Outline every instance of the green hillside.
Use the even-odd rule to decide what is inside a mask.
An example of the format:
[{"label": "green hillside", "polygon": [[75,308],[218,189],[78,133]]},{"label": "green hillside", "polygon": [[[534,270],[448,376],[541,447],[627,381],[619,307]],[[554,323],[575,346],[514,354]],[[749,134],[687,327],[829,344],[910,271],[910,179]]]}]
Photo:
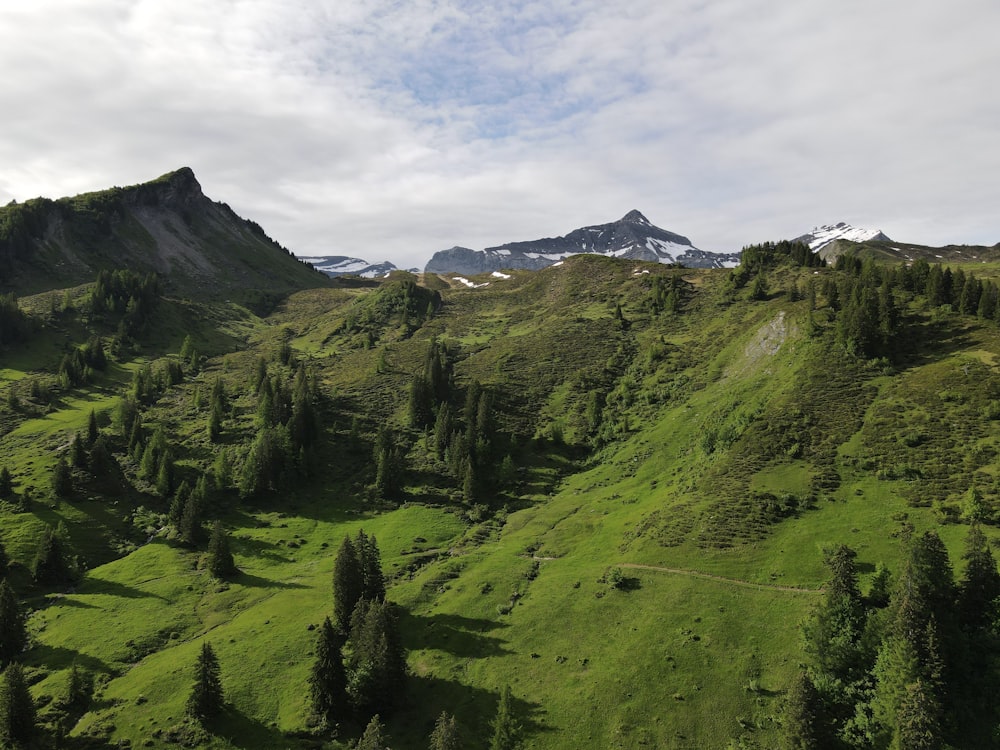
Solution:
[{"label": "green hillside", "polygon": [[[233,296],[223,303],[130,273],[6,301],[0,339],[0,470],[9,470],[13,485],[0,502],[7,576],[27,616],[28,649],[18,655],[37,706],[40,747],[348,747],[377,710],[396,750],[424,749],[442,711],[454,716],[466,748],[490,748],[501,693],[508,685],[524,748],[773,748],[792,741],[803,674],[809,674],[816,746],[883,748],[901,741],[906,691],[917,685],[937,702],[929,732],[960,748],[989,747],[998,716],[979,699],[997,677],[993,593],[975,610],[964,555],[973,528],[996,537],[1000,436],[998,292],[989,266],[881,265],[846,255],[830,268],[785,243],[747,248],[741,269],[697,271],[583,255],[546,270],[476,278],[474,289],[440,275],[301,289],[263,308]],[[363,701],[360,630],[344,649],[355,710],[345,701],[334,729],[314,717],[309,685],[324,619],[335,615],[333,580],[345,537],[375,536],[406,668],[406,679]],[[203,644],[218,657],[225,707],[200,724],[185,714]],[[950,558],[955,585],[946,579],[939,549],[935,588],[917,576],[920,551],[939,537]],[[208,530],[219,520],[239,572],[215,577]],[[36,552],[47,537],[63,550],[53,575],[39,574]],[[891,656],[911,642],[890,624],[905,617],[916,633],[908,660]],[[927,594],[904,607],[901,589]],[[943,590],[953,599],[928,615]],[[980,676],[959,681],[973,661]]]}]

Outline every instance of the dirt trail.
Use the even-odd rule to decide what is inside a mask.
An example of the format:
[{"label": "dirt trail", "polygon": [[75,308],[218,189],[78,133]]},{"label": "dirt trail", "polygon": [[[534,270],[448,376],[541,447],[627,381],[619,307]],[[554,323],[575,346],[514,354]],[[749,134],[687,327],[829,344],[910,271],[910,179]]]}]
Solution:
[{"label": "dirt trail", "polygon": [[730,578],[702,572],[684,569],[632,563],[622,563],[619,567],[629,569],[638,569],[649,570],[712,580],[749,588],[797,593],[814,594],[821,593],[823,589],[812,589],[808,588],[759,583]]}]

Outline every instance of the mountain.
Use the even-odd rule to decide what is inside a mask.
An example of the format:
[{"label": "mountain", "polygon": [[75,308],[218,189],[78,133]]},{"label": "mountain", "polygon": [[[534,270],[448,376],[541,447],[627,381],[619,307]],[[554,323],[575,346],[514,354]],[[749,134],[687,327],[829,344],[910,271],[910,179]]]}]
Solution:
[{"label": "mountain", "polygon": [[739,253],[721,254],[703,251],[693,246],[688,238],[654,226],[639,210],[632,210],[616,222],[577,229],[561,237],[515,242],[478,251],[458,246],[435,253],[425,267],[425,272],[474,274],[505,269],[539,270],[576,254],[596,254],[635,260],[652,261],[698,268],[734,267],[739,261]]},{"label": "mountain", "polygon": [[[409,674],[368,697],[378,709],[396,750],[426,748],[437,716],[453,714],[468,748],[487,748],[502,688],[523,731],[522,744],[536,749],[782,747],[802,670],[824,679],[819,727],[831,737],[888,693],[879,672],[939,668],[931,646],[897,670],[899,640],[890,615],[904,606],[920,627],[918,646],[940,643],[943,743],[958,750],[992,747],[1000,709],[988,685],[998,678],[989,547],[1000,537],[1000,326],[996,322],[996,268],[970,259],[964,270],[985,303],[947,308],[927,296],[921,267],[876,263],[801,267],[791,254],[756,252],[761,283],[740,285],[729,270],[675,268],[584,253],[556,267],[495,277],[487,287],[395,273],[389,279],[297,291],[262,317],[206,296],[196,305],[176,297],[149,299],[145,324],[117,333],[131,315],[94,295],[97,285],[0,301],[0,540],[5,584],[27,614],[27,643],[15,615],[1,618],[39,709],[37,747],[294,750],[355,744],[371,711],[317,726],[309,676],[320,662],[323,623],[335,610],[332,577],[345,536],[379,557]],[[202,727],[184,717],[199,652],[209,642],[217,656],[226,708]],[[342,653],[353,686],[373,686],[368,666],[386,660],[353,658],[364,644],[360,633]],[[238,569],[222,581],[213,574],[211,536],[228,542]],[[876,726],[887,748],[898,721],[890,714]],[[974,565],[988,588],[972,589],[963,572]],[[849,660],[818,663],[844,643]],[[981,533],[978,553],[963,560],[963,547]],[[838,618],[831,607],[847,603],[858,617]]]},{"label": "mountain", "polygon": [[254,223],[238,216],[228,205],[206,198],[191,168],[182,168],[141,185],[108,189],[55,200],[38,198],[0,208],[0,289],[10,289],[22,294],[72,286],[94,280],[98,271],[125,268],[141,273],[156,272],[169,291],[203,295],[257,290],[269,294],[325,285],[326,278],[295,258]]},{"label": "mountain", "polygon": [[321,272],[332,278],[348,275],[358,276],[365,278],[386,278],[392,271],[399,270],[394,264],[388,261],[372,264],[365,260],[346,256],[319,256],[299,258],[304,262],[308,263]]},{"label": "mountain", "polygon": [[813,228],[811,231],[799,236],[794,240],[807,244],[814,252],[818,252],[826,246],[838,240],[845,240],[853,242],[859,242],[880,241],[891,242],[890,238],[879,230],[873,230],[855,227],[844,222],[829,224]]}]

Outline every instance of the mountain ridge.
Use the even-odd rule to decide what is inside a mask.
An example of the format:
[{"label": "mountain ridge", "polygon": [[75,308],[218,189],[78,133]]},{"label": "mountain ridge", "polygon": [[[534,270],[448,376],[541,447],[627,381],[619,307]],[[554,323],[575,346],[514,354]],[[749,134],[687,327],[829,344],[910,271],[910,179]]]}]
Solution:
[{"label": "mountain ridge", "polygon": [[226,204],[206,197],[191,167],[183,167],[148,182],[56,199],[38,198],[0,208],[0,286],[26,294],[92,281],[98,271],[126,267],[141,273],[157,272],[168,285],[205,294],[252,289],[280,292],[323,285],[327,280],[266,234],[257,223],[239,216]]},{"label": "mountain ridge", "polygon": [[424,267],[427,273],[455,273],[474,274],[507,269],[538,270],[577,254],[592,254],[700,268],[730,267],[738,263],[739,253],[720,254],[700,250],[686,237],[655,226],[640,211],[633,209],[617,221],[579,228],[559,237],[506,243],[479,251],[460,246],[436,252]]}]

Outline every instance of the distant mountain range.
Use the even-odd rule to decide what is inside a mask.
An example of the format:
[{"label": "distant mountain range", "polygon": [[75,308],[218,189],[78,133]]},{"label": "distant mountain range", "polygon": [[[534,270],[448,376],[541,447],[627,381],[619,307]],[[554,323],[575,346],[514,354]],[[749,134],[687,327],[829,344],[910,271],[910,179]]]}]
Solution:
[{"label": "distant mountain range", "polygon": [[681,264],[688,267],[710,268],[736,266],[739,261],[739,253],[722,254],[703,251],[693,246],[688,238],[654,226],[640,211],[633,210],[616,222],[580,228],[560,237],[509,243],[479,251],[463,247],[456,247],[435,253],[425,267],[427,273],[459,273],[471,275],[507,269],[537,270],[577,254],[597,254],[634,260]]},{"label": "distant mountain range", "polygon": [[321,256],[317,257],[303,257],[299,259],[310,264],[315,268],[328,276],[333,278],[350,275],[373,279],[387,277],[392,271],[399,270],[394,264],[388,261],[372,264],[365,260],[346,256]]}]

